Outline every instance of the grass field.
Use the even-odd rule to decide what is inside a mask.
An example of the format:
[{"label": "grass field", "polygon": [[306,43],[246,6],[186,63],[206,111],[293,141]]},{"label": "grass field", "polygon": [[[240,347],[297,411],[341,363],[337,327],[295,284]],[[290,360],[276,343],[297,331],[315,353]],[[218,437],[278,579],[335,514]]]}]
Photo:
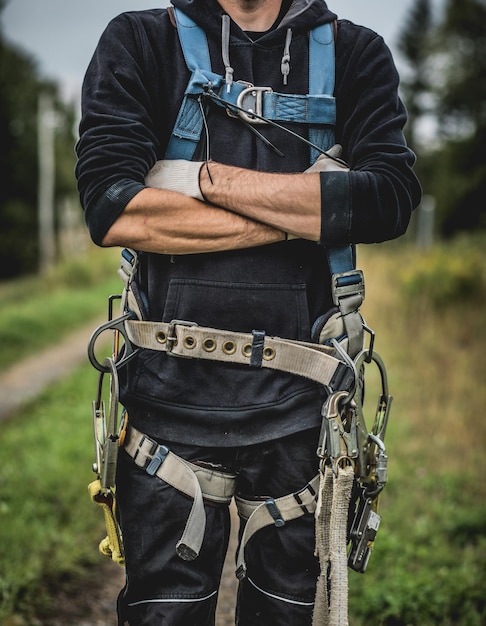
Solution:
[{"label": "grass field", "polygon": [[116,273],[118,266],[118,253],[114,250],[101,250],[93,246],[86,258],[76,258],[57,267],[41,279],[36,277],[30,277],[17,281],[0,284],[0,372],[13,363],[60,340],[74,328],[87,323],[93,318],[105,312],[107,294],[119,293],[121,282]]},{"label": "grass field", "polygon": [[[484,309],[486,290],[486,269],[481,241],[442,245],[425,254],[395,243],[359,250],[359,262],[367,278],[366,321],[376,332],[376,348],[388,366],[390,390],[394,397],[386,442],[389,459],[389,483],[380,499],[381,526],[366,575],[350,573],[351,626],[479,626],[486,623],[486,504],[485,469],[486,422],[483,417],[486,395],[483,379],[486,371]],[[39,399],[0,428],[0,624],[33,625],[36,617],[49,612],[53,589],[73,584],[93,572],[93,564],[99,560],[96,547],[102,533],[101,513],[88,501],[87,484],[92,478],[91,404],[98,376],[88,364],[45,393]],[[81,299],[92,297],[93,315],[104,310],[104,297],[120,284],[104,278],[91,283]],[[72,280],[65,283],[59,305],[67,317],[80,306],[74,294],[78,289]],[[9,335],[3,315],[9,301],[6,297],[0,305],[0,334]],[[372,414],[375,402],[373,374],[370,370],[369,394]],[[31,311],[44,310],[42,294],[35,293],[36,303]],[[76,271],[93,276],[89,268]],[[44,291],[44,302],[53,296]]]}]

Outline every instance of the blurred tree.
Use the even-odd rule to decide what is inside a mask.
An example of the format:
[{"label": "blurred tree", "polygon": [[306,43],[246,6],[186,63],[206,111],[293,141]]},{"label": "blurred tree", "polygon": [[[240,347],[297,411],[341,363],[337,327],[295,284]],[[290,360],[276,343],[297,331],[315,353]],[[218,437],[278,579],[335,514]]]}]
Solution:
[{"label": "blurred tree", "polygon": [[[0,170],[2,174],[2,184],[0,188],[0,280],[38,271],[39,250],[38,235],[38,168],[37,121],[39,93],[46,92],[51,95],[55,109],[55,149],[57,157],[55,192],[56,201],[62,196],[75,193],[75,184],[73,175],[74,163],[74,106],[63,102],[59,94],[59,87],[54,83],[40,78],[36,62],[32,57],[6,40],[0,31],[0,140],[2,148],[0,152]],[[0,12],[4,6],[4,0],[0,0]]]},{"label": "blurred tree", "polygon": [[486,128],[486,2],[482,0],[448,0],[443,23],[440,32],[440,45],[447,53],[444,66],[444,79],[439,91],[439,112],[441,119],[441,129],[445,135],[455,138]]},{"label": "blurred tree", "polygon": [[439,33],[439,46],[444,52],[443,77],[438,87],[438,106],[439,128],[445,145],[443,150],[436,155],[437,165],[435,169],[434,183],[443,235],[452,235],[458,231],[486,228],[486,154],[484,149],[486,142],[486,3],[482,0],[448,0],[443,21]]},{"label": "blurred tree", "polygon": [[417,147],[417,122],[427,109],[425,102],[426,96],[430,93],[429,84],[430,51],[433,28],[431,4],[431,0],[416,0],[399,36],[398,43],[398,49],[406,60],[409,66],[409,73],[407,77],[402,78],[401,86],[406,103],[409,117],[406,129],[408,141],[413,150]]},{"label": "blurred tree", "polygon": [[[486,192],[486,156],[484,149],[486,138],[486,0],[445,0],[443,13],[437,25],[432,22],[431,0],[416,0],[405,23],[398,42],[400,51],[409,64],[409,76],[402,81],[403,96],[409,112],[407,137],[411,146],[419,155],[417,170],[425,190],[436,198],[438,231],[440,235],[450,236],[460,231],[486,228],[485,196]],[[425,114],[436,118],[437,136],[429,147],[421,141],[416,125]]]},{"label": "blurred tree", "polygon": [[35,270],[37,261],[37,175],[36,116],[38,85],[35,62],[7,44],[2,38],[0,42],[0,139],[2,147],[0,154],[0,169],[2,173],[2,184],[0,188],[0,279]]}]

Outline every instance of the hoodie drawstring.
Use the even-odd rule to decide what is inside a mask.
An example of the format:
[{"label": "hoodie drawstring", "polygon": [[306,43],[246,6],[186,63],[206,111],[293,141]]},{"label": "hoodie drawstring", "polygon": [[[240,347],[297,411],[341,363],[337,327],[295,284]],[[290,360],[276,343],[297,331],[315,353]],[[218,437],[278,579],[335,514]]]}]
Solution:
[{"label": "hoodie drawstring", "polygon": [[287,30],[285,43],[284,50],[281,62],[281,70],[283,78],[283,84],[287,86],[288,77],[290,70],[290,46],[292,38],[292,31],[289,27]]},{"label": "hoodie drawstring", "polygon": [[233,81],[233,75],[234,71],[232,67],[231,67],[229,51],[230,35],[230,17],[227,15],[222,15],[222,57],[225,68],[225,78],[227,93],[230,92]]},{"label": "hoodie drawstring", "polygon": [[[230,17],[225,14],[222,17],[222,58],[225,69],[225,80],[227,92],[228,94],[230,92],[233,79],[234,70],[231,65],[230,58]],[[283,78],[283,84],[287,85],[289,73],[290,73],[290,46],[292,38],[292,31],[289,27],[287,30],[283,54],[281,62],[281,71]]]}]

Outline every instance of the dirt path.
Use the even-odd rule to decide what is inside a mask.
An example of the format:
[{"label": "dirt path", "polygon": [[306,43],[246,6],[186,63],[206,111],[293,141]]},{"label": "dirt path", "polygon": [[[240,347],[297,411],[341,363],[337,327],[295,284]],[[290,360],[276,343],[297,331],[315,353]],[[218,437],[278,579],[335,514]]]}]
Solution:
[{"label": "dirt path", "polygon": [[94,321],[71,334],[58,344],[21,361],[5,372],[0,372],[0,421],[6,419],[25,404],[36,397],[44,388],[60,379],[81,364],[87,361],[87,345],[93,330],[105,320],[94,320]]},{"label": "dirt path", "polygon": [[[94,329],[105,320],[101,319],[92,322],[69,336],[57,345],[24,360],[5,372],[0,373],[0,421],[6,420],[50,385],[69,373],[87,360],[87,343]],[[105,558],[100,557],[99,567],[93,571],[93,575],[71,593],[63,592],[54,600],[57,614],[46,621],[35,622],[39,626],[116,626],[116,598],[124,582],[124,569]],[[237,582],[234,572],[234,556],[237,542],[236,533],[236,523],[234,523],[227,560],[224,568],[217,613],[216,626],[231,626],[234,622],[234,602]]]}]

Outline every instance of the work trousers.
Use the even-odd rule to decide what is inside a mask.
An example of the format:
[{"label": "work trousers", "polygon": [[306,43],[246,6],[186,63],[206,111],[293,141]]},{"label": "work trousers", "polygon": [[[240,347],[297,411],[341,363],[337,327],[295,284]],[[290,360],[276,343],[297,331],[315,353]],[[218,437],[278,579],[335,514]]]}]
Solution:
[{"label": "work trousers", "polygon": [[[120,594],[118,605],[119,624],[134,626],[213,626],[221,574],[227,550],[230,531],[229,506],[206,503],[206,530],[200,555],[194,561],[184,561],[176,553],[176,544],[180,539],[192,505],[189,498],[160,479],[145,473],[122,449],[117,472],[117,499],[126,556],[127,584]],[[311,626],[316,582],[319,573],[318,562],[314,555],[314,517],[311,512],[280,527],[273,525],[261,529],[251,538],[246,547],[247,576],[239,583],[236,606],[236,623],[240,626]],[[316,453],[318,430],[309,430],[277,440],[240,448],[210,448],[183,445],[162,441],[176,454],[194,463],[206,463],[217,469],[237,474],[236,493],[245,499],[276,498],[301,490],[316,475],[318,468]],[[239,530],[241,538],[243,520]]]}]

